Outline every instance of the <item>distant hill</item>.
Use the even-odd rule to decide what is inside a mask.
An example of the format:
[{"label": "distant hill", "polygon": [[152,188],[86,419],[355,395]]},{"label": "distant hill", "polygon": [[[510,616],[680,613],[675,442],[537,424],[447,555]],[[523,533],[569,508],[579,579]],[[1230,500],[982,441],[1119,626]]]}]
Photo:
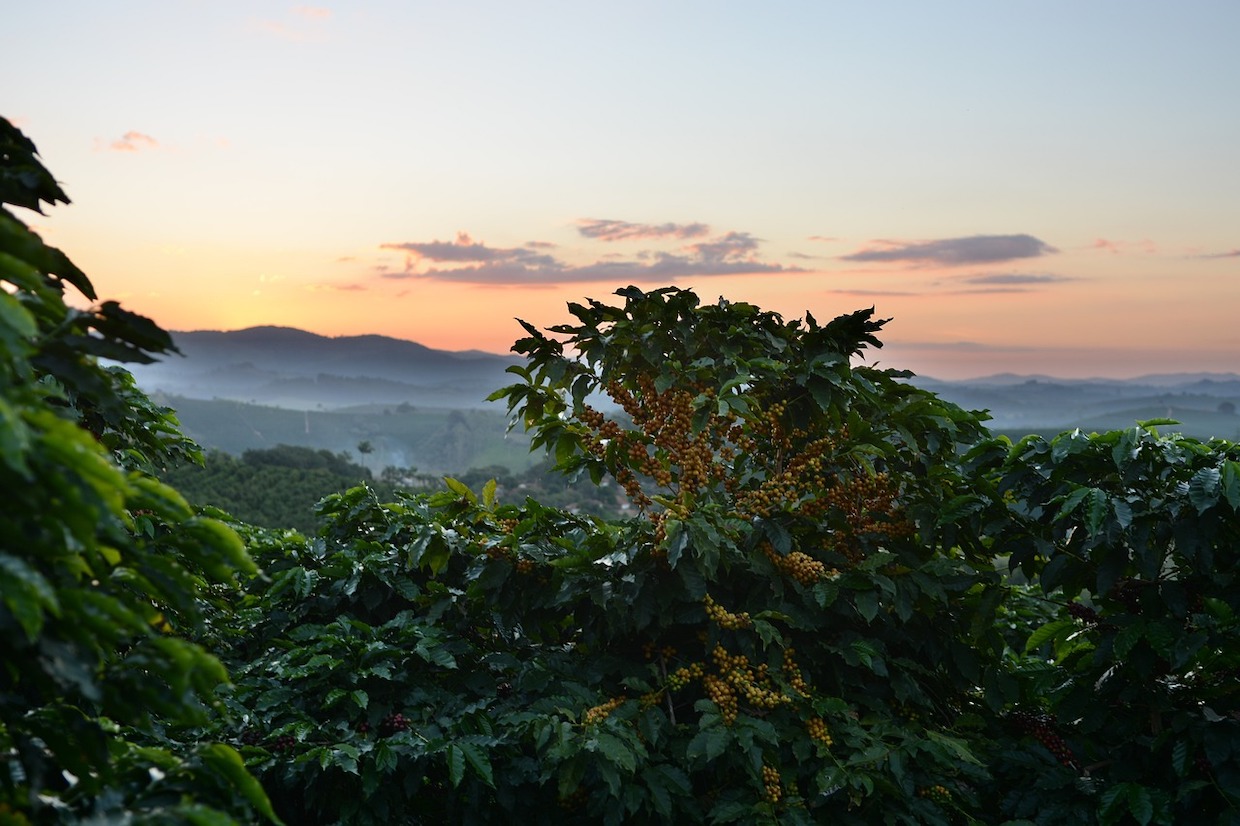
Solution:
[{"label": "distant hill", "polygon": [[912,382],[968,409],[988,410],[993,418],[988,424],[992,430],[1014,436],[1032,432],[1049,433],[1078,428],[1088,431],[1101,431],[1130,427],[1135,421],[1169,417],[1182,424],[1163,428],[1199,438],[1217,437],[1240,441],[1240,376],[1229,374],[1152,375],[1133,379],[1063,379],[1005,374],[964,381],[946,381],[917,377]]},{"label": "distant hill", "polygon": [[[477,351],[451,352],[381,335],[327,337],[292,328],[256,327],[232,332],[204,331],[172,333],[184,357],[172,356],[156,364],[130,366],[140,386],[177,409],[188,433],[204,446],[233,453],[285,443],[335,451],[354,451],[361,441],[370,442],[375,452],[356,458],[377,473],[387,466],[415,466],[429,472],[457,472],[484,465],[501,465],[517,473],[529,466],[528,441],[518,430],[504,437],[504,406],[483,401],[489,393],[516,380],[504,370],[522,359]],[[1078,427],[1091,432],[1130,427],[1139,419],[1172,418],[1183,424],[1166,428],[1201,438],[1217,436],[1240,442],[1240,375],[1195,372],[1181,375],[1152,375],[1135,379],[1072,379],[1004,374],[963,381],[943,381],[921,376],[911,381],[965,408],[990,411],[990,429],[1017,438],[1032,432],[1049,435]]]},{"label": "distant hill", "polygon": [[138,382],[145,390],[196,399],[224,399],[306,410],[343,407],[374,403],[461,408],[483,408],[487,394],[513,380],[504,371],[520,359],[477,351],[453,352],[433,349],[414,342],[377,335],[327,337],[292,328],[265,326],[227,332],[213,331],[172,332],[172,336],[184,357],[172,356],[154,364],[130,366]]}]

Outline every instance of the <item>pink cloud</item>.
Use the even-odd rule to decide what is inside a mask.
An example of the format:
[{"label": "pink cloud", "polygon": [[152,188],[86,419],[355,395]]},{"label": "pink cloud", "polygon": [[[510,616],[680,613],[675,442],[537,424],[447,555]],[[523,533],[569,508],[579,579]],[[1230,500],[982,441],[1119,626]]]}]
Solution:
[{"label": "pink cloud", "polygon": [[251,18],[248,23],[248,30],[268,34],[290,42],[307,42],[323,40],[322,26],[332,15],[332,11],[324,7],[306,6],[296,6],[290,12],[296,18],[288,22],[277,20]]},{"label": "pink cloud", "polygon": [[354,283],[346,284],[330,284],[319,283],[306,286],[306,290],[313,292],[356,292],[365,291],[369,288],[363,285]]},{"label": "pink cloud", "polygon": [[1135,252],[1142,252],[1148,254],[1154,254],[1158,252],[1156,243],[1148,239],[1137,241],[1128,241],[1097,238],[1088,248],[1109,252],[1113,254],[1129,254]]},{"label": "pink cloud", "polygon": [[329,19],[332,15],[332,10],[322,7],[302,6],[298,6],[293,9],[294,13],[307,18],[317,20],[322,20]]},{"label": "pink cloud", "polygon": [[106,148],[112,151],[127,152],[137,152],[157,148],[161,145],[156,139],[146,134],[135,131],[128,131],[120,138],[111,142]]},{"label": "pink cloud", "polygon": [[682,253],[643,250],[628,258],[617,258],[607,255],[585,264],[570,263],[552,255],[533,251],[526,246],[510,248],[490,247],[461,231],[454,241],[405,242],[383,244],[382,249],[405,253],[404,271],[394,271],[385,267],[376,268],[380,277],[388,279],[433,279],[477,284],[530,286],[560,283],[610,281],[666,281],[682,277],[777,273],[801,273],[803,269],[760,261],[756,256],[759,240],[748,233],[733,231],[709,240],[685,246]]}]

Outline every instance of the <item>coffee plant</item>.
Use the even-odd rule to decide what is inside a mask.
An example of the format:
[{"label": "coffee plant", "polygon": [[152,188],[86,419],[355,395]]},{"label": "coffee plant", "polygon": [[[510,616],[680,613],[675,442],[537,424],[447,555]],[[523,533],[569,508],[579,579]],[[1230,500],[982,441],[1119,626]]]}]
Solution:
[{"label": "coffee plant", "polygon": [[988,769],[974,737],[988,712],[975,687],[1005,648],[993,618],[1005,591],[983,540],[993,499],[968,487],[958,448],[983,437],[980,419],[904,382],[905,374],[853,364],[884,323],[861,311],[821,326],[812,318],[790,322],[746,304],[701,305],[689,291],[626,289],[624,307],[573,306],[581,325],[531,333],[515,346],[529,362],[512,370],[522,381],[496,393],[567,472],[613,477],[629,494],[635,516],[610,524],[539,505],[495,502],[493,484],[478,493],[451,479],[443,492],[382,502],[364,487],[325,500],[317,537],[254,533],[250,548],[269,575],[237,606],[245,631],[220,643],[237,685],[227,695],[234,739],[288,821],[301,822],[506,822],[554,813],[563,822],[954,822],[977,812]]},{"label": "coffee plant", "polygon": [[171,412],[150,402],[121,368],[105,368],[98,360],[145,361],[172,350],[171,338],[153,323],[108,301],[83,311],[65,301],[70,290],[93,302],[97,298],[90,280],[60,251],[47,245],[6,206],[36,211],[68,200],[39,160],[34,145],[8,121],[0,118],[0,491],[0,731],[0,821],[11,824],[71,822],[228,823],[263,811],[274,816],[260,787],[231,747],[187,738],[190,727],[204,723],[226,673],[217,659],[186,638],[200,630],[212,591],[236,589],[236,575],[257,572],[236,534],[216,520],[195,516],[180,495],[151,476],[150,471],[198,453],[182,435]]},{"label": "coffee plant", "polygon": [[995,764],[1006,793],[995,805],[1011,816],[1054,823],[1240,823],[1240,665],[1238,555],[1240,544],[1240,445],[1158,434],[1157,427],[1175,424],[1160,420],[1102,434],[1065,433],[1050,441],[1032,436],[1013,446],[999,468],[1000,487],[1009,504],[1010,518],[996,534],[995,551],[1008,557],[1010,568],[1034,583],[1036,596],[1051,610],[1027,629],[1010,673],[996,681],[997,692],[1015,706],[1009,718],[1013,734],[1023,734]]}]

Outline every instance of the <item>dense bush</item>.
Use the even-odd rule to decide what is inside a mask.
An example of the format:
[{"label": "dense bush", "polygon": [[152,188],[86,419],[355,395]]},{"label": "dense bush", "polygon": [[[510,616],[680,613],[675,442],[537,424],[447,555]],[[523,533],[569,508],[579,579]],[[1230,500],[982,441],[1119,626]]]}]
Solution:
[{"label": "dense bush", "polygon": [[1031,436],[1013,447],[1000,468],[1000,483],[1012,515],[995,534],[995,550],[1038,586],[1035,592],[1051,610],[1044,623],[1031,624],[1003,690],[1017,709],[1011,720],[1018,738],[996,762],[1004,793],[999,807],[1010,816],[1060,823],[1240,823],[1240,567],[1240,445],[1158,435],[1153,422],[1103,434],[1066,433],[1050,441]]},{"label": "dense bush", "polygon": [[[6,207],[0,207],[0,486],[0,721],[0,816],[8,822],[231,822],[228,813],[244,817],[268,804],[232,747],[183,739],[188,726],[201,724],[226,673],[216,658],[184,638],[202,627],[209,588],[235,588],[235,574],[256,572],[238,537],[219,521],[194,516],[180,494],[156,481],[147,471],[197,452],[181,435],[171,411],[153,406],[120,368],[104,369],[97,358],[145,362],[173,347],[166,332],[109,301],[85,311],[72,308],[64,298],[69,289],[94,302],[92,283],[64,254],[45,243]],[[38,160],[33,144],[6,120],[0,118],[0,203],[36,210],[68,199]]]},{"label": "dense bush", "polygon": [[[820,327],[812,320],[789,323],[744,304],[700,307],[688,291],[629,292],[624,309],[576,308],[582,327],[562,330],[586,358],[567,359],[559,343],[535,333],[518,345],[531,357],[522,382],[501,392],[566,470],[614,475],[643,513],[628,522],[605,524],[537,505],[496,504],[491,485],[479,495],[454,482],[447,492],[382,504],[362,487],[327,502],[321,534],[309,542],[260,534],[252,548],[272,576],[243,605],[248,629],[222,652],[238,683],[227,700],[243,726],[231,732],[289,820],[379,822],[398,817],[500,823],[557,809],[567,821],[915,820],[944,822],[976,808],[987,770],[968,739],[984,713],[973,688],[1003,647],[991,621],[1003,590],[984,550],[956,447],[983,435],[977,419],[884,371],[849,365],[882,325],[861,312]],[[586,403],[598,391],[610,393],[635,422],[625,430]]]}]

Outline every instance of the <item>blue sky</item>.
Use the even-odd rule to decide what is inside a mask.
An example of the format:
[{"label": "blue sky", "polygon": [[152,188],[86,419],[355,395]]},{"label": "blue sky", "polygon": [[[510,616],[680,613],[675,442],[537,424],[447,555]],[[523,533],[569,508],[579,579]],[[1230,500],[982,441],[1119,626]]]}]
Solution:
[{"label": "blue sky", "polygon": [[1001,372],[1126,376],[1167,370],[1240,370],[1240,109],[1234,102],[1240,75],[1240,4],[1232,2],[786,3],[456,3],[82,2],[47,0],[7,10],[0,108],[35,141],[75,204],[31,221],[91,274],[101,293],[176,330],[284,324],[327,334],[385,333],[445,348],[503,350],[520,334],[514,315],[545,326],[566,320],[564,304],[632,283],[651,288],[673,283],[797,316],[810,309],[819,319],[872,304],[890,317],[882,363],[945,378]]}]

